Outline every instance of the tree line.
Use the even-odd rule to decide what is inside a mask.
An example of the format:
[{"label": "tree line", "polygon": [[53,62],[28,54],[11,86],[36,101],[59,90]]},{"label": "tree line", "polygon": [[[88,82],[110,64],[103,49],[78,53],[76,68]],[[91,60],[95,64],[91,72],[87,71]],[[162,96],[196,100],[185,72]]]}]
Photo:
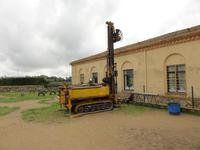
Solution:
[{"label": "tree line", "polygon": [[30,76],[24,77],[1,77],[0,80],[0,86],[6,86],[23,85],[46,85],[57,82],[63,82],[66,80],[60,77],[54,77],[56,76],[50,77],[46,76],[42,75],[43,76],[39,76],[29,77]]}]

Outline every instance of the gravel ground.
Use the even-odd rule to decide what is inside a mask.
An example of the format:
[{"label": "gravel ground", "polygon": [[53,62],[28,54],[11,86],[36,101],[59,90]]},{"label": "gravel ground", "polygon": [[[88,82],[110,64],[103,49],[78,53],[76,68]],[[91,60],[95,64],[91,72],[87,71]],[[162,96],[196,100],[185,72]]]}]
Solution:
[{"label": "gravel ground", "polygon": [[21,118],[21,111],[31,108],[41,107],[46,104],[38,104],[37,101],[25,101],[23,102],[5,104],[7,103],[1,103],[0,106],[20,106],[20,109],[8,115],[0,117],[0,150],[65,150],[116,150],[180,150],[178,149],[185,150],[200,149],[200,117],[186,114],[182,114],[179,116],[172,116],[164,111],[156,111],[133,115],[113,111],[94,114],[68,119],[66,117],[66,121],[54,123],[34,123],[24,122]]}]

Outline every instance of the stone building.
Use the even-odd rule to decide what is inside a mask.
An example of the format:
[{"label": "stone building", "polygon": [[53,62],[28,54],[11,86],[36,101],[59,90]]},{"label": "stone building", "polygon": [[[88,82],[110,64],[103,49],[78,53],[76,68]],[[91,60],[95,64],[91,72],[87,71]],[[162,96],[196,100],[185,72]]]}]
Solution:
[{"label": "stone building", "polygon": [[[178,95],[186,97],[191,97],[191,86],[194,86],[194,91],[195,97],[200,97],[200,25],[194,27],[170,33],[150,39],[115,49],[115,61],[117,64],[118,75],[117,79],[118,87],[118,91],[120,92],[132,90],[136,92],[142,92],[158,94],[163,95]],[[72,68],[72,83],[74,84],[87,83],[91,77],[96,82],[101,83],[103,78],[105,77],[106,65],[106,51],[101,53],[71,62]]]}]

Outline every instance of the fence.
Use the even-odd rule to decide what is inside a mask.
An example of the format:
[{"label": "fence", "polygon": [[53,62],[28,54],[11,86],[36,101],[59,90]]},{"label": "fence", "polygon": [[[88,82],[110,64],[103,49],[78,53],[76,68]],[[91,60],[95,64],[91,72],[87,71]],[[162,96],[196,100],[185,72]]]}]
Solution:
[{"label": "fence", "polygon": [[195,97],[190,98],[182,97],[164,96],[154,94],[146,93],[131,93],[127,101],[127,103],[133,103],[137,104],[150,106],[155,107],[163,108],[167,107],[168,103],[171,102],[176,102],[180,103],[182,109],[185,110],[189,110],[200,111],[200,99],[198,98],[193,98]]}]

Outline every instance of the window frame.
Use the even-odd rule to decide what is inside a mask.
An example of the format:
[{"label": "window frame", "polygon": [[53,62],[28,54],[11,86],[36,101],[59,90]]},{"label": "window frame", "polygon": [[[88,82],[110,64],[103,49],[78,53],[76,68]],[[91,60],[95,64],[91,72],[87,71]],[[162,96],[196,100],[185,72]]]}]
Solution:
[{"label": "window frame", "polygon": [[[124,91],[130,91],[134,90],[134,69],[124,69],[123,72],[124,88]],[[126,85],[126,79],[125,79],[127,75],[126,71],[127,72],[128,71],[132,71],[132,86],[128,88],[125,87],[129,87]]]},{"label": "window frame", "polygon": [[84,84],[84,73],[82,73],[79,75],[80,79],[80,84]]},{"label": "window frame", "polygon": [[[95,83],[99,84],[98,83],[98,72],[92,72],[92,81]],[[96,74],[96,80],[95,78],[96,82],[94,80],[94,79],[94,74]]]},{"label": "window frame", "polygon": [[[166,66],[166,70],[167,86],[167,92],[170,93],[185,94],[186,92],[186,65],[184,64],[176,64],[174,65],[168,65]],[[175,90],[173,91],[170,90],[171,83],[169,82],[174,82],[174,86]],[[180,85],[180,76],[183,76],[182,82]],[[174,81],[170,80],[170,75],[172,79],[173,77],[174,75]],[[179,70],[183,65],[184,69],[185,70]],[[181,85],[182,83],[182,87],[184,88],[184,90],[180,90]],[[171,72],[169,68],[170,68],[170,67],[174,67],[174,70],[171,68]]]}]

